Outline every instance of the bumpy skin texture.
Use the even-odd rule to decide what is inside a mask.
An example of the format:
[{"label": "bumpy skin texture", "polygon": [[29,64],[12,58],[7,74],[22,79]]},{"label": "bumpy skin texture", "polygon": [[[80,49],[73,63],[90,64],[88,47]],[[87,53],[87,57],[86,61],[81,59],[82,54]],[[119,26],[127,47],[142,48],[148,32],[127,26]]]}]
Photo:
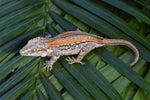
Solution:
[{"label": "bumpy skin texture", "polygon": [[51,56],[53,57],[49,60],[51,61],[45,61],[47,62],[43,64],[47,65],[43,68],[47,68],[47,71],[52,70],[52,67],[54,63],[58,60],[60,56],[65,55],[78,55],[77,58],[71,58],[65,59],[70,63],[68,64],[79,63],[84,64],[84,63],[80,61],[82,60],[85,54],[86,54],[95,48],[96,48],[107,45],[123,45],[127,46],[131,49],[132,49],[136,56],[134,60],[130,65],[134,65],[138,60],[139,56],[139,53],[135,46],[129,42],[124,40],[118,39],[105,39],[101,37],[84,32],[80,31],[81,30],[78,30],[74,31],[68,31],[60,34],[55,37],[52,38],[48,36],[49,37],[39,37],[29,40],[26,46],[25,46],[20,50],[20,54],[23,56],[40,56],[44,57],[47,56]]}]

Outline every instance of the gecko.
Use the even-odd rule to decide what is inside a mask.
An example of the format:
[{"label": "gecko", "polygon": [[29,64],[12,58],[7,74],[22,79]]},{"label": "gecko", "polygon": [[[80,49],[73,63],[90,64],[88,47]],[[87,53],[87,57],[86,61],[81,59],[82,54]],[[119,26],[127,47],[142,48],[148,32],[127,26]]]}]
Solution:
[{"label": "gecko", "polygon": [[133,66],[138,60],[139,56],[139,52],[138,50],[133,44],[126,40],[120,39],[108,39],[92,34],[82,31],[81,32],[78,28],[77,30],[64,32],[54,37],[48,37],[50,36],[44,37],[37,37],[30,40],[28,42],[23,48],[19,51],[22,56],[39,56],[43,57],[47,56],[51,56],[51,59],[45,63],[44,62],[45,67],[42,67],[47,69],[47,71],[51,71],[52,69],[53,64],[61,57],[59,56],[68,55],[77,55],[77,57],[69,57],[64,60],[67,60],[69,64],[77,63],[84,64],[84,62],[82,62],[82,60],[87,53],[96,48],[104,46],[115,45],[123,45],[129,47],[135,54],[135,58],[132,63],[128,64],[131,66]]}]

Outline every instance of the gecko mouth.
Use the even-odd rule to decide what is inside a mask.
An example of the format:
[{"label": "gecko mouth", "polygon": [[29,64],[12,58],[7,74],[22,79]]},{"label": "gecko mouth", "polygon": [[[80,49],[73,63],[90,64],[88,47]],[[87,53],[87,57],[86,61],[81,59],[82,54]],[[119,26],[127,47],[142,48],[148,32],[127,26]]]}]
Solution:
[{"label": "gecko mouth", "polygon": [[27,53],[26,53],[21,50],[19,51],[20,55],[25,56],[27,56]]},{"label": "gecko mouth", "polygon": [[23,54],[21,50],[19,51],[20,55],[24,56],[24,52]]}]

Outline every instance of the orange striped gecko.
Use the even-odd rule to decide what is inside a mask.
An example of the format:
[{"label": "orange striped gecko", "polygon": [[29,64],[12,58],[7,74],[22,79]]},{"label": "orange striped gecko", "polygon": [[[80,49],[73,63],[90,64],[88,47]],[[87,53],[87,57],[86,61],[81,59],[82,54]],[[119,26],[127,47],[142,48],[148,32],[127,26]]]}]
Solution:
[{"label": "orange striped gecko", "polygon": [[139,53],[136,47],[131,43],[125,40],[119,39],[106,39],[102,37],[84,32],[78,29],[75,31],[68,31],[60,34],[52,38],[50,37],[37,37],[28,41],[27,45],[20,50],[20,54],[23,56],[41,56],[43,57],[48,56],[52,56],[52,58],[48,61],[46,61],[44,69],[45,68],[47,68],[47,71],[52,70],[52,67],[54,63],[58,60],[60,56],[65,55],[78,55],[77,58],[71,57],[73,58],[66,58],[69,64],[78,63],[85,64],[81,61],[85,55],[86,54],[95,48],[108,45],[124,45],[129,47],[134,52],[136,57],[132,63],[130,63],[131,66],[135,64],[138,60],[139,56]]}]

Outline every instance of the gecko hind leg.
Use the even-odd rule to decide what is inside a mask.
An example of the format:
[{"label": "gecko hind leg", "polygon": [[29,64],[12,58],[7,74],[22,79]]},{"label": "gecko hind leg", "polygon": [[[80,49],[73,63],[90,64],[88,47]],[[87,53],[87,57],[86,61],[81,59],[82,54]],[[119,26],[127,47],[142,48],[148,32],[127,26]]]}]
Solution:
[{"label": "gecko hind leg", "polygon": [[64,60],[67,60],[69,64],[77,63],[84,64],[86,64],[82,62],[82,60],[87,53],[95,48],[95,46],[91,47],[89,44],[89,46],[83,47],[80,51],[77,57],[77,58],[72,57],[72,58],[69,57]]}]

